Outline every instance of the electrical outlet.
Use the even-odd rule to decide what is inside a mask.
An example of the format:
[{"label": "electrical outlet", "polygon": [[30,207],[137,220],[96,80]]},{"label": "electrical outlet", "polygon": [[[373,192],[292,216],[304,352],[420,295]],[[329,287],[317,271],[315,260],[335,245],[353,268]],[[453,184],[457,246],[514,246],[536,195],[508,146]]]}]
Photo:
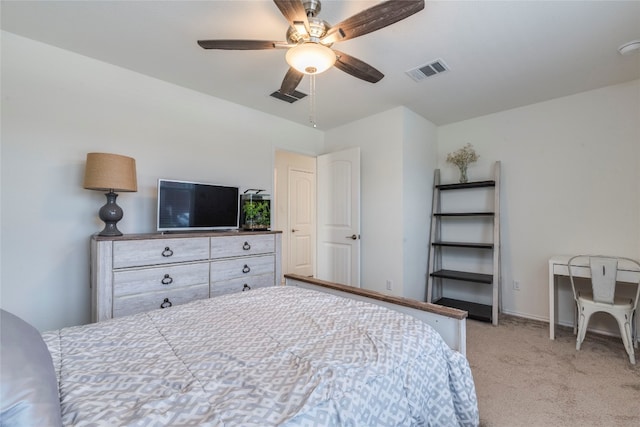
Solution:
[{"label": "electrical outlet", "polygon": [[513,290],[519,291],[520,289],[520,282],[515,280],[513,282]]},{"label": "electrical outlet", "polygon": [[386,289],[388,290],[392,290],[392,281],[390,280],[386,280]]}]

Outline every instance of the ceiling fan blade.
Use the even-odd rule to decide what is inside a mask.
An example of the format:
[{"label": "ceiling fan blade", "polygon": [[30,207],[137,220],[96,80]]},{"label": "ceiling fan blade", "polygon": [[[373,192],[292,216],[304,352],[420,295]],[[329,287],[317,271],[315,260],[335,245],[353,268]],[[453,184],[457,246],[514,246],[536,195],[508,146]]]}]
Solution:
[{"label": "ceiling fan blade", "polygon": [[306,10],[301,0],[274,0],[274,2],[284,17],[289,21],[290,25],[297,29],[299,33],[303,28],[307,33],[309,27]]},{"label": "ceiling fan blade", "polygon": [[202,48],[207,49],[239,50],[257,50],[272,49],[276,48],[278,44],[282,44],[282,42],[255,40],[198,40],[197,42]]},{"label": "ceiling fan blade", "polygon": [[390,0],[378,4],[354,15],[335,25],[328,31],[321,41],[324,45],[361,36],[380,29],[406,18],[416,13],[424,8],[425,4],[424,0]]},{"label": "ceiling fan blade", "polygon": [[338,69],[355,77],[372,83],[376,83],[381,80],[384,76],[381,72],[370,65],[356,58],[339,51],[333,50],[336,54],[337,59],[334,65]]},{"label": "ceiling fan blade", "polygon": [[299,84],[302,79],[304,74],[291,67],[287,72],[284,78],[279,91],[284,94],[289,95],[293,93]]}]

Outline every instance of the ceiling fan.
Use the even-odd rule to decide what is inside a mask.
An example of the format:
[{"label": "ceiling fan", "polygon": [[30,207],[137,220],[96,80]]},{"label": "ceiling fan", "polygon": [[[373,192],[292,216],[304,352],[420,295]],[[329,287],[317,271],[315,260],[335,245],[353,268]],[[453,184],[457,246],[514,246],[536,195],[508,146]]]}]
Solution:
[{"label": "ceiling fan", "polygon": [[282,48],[288,49],[285,59],[290,66],[280,87],[280,92],[287,95],[293,93],[305,74],[314,75],[322,72],[333,66],[355,77],[375,84],[385,76],[381,72],[363,61],[337,50],[331,48],[333,43],[352,39],[380,29],[413,15],[424,8],[424,0],[388,0],[364,10],[332,26],[317,17],[321,9],[321,0],[273,0],[277,7],[290,24],[286,34],[286,41],[242,40],[199,40],[198,44],[205,49],[242,50],[258,50]]}]

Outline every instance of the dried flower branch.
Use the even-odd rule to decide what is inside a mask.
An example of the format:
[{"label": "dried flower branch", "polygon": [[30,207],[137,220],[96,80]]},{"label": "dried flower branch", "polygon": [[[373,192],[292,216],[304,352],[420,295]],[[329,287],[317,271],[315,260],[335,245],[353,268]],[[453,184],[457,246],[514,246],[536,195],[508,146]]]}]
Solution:
[{"label": "dried flower branch", "polygon": [[447,155],[446,161],[455,165],[462,169],[466,169],[467,165],[474,162],[478,161],[479,155],[475,151],[470,143],[467,143],[465,146],[454,152]]}]

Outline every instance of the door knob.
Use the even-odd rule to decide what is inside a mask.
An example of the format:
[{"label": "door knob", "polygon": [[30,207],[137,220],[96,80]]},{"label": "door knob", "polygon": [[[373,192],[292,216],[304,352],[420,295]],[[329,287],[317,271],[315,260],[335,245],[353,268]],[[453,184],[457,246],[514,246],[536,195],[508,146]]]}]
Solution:
[{"label": "door knob", "polygon": [[296,229],[292,229],[291,232],[294,233],[300,230]]},{"label": "door knob", "polygon": [[359,237],[355,234],[354,234],[350,236],[346,236],[347,239],[357,240],[358,238]]}]

